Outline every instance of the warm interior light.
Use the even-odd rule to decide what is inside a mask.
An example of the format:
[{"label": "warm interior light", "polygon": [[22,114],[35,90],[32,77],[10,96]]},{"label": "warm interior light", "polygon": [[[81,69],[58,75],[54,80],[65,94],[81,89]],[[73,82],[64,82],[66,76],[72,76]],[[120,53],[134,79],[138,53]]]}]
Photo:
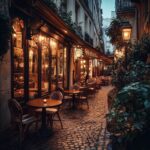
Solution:
[{"label": "warm interior light", "polygon": [[125,28],[123,29],[122,30],[122,36],[124,41],[129,41],[131,37],[131,28]]},{"label": "warm interior light", "polygon": [[54,39],[50,39],[50,46],[55,49],[57,46],[57,44],[55,40]]},{"label": "warm interior light", "polygon": [[65,30],[63,31],[67,34],[69,32]]},{"label": "warm interior light", "polygon": [[16,33],[13,33],[13,37],[16,38]]},{"label": "warm interior light", "polygon": [[44,39],[44,36],[40,35],[39,36],[39,40],[41,43]]},{"label": "warm interior light", "polygon": [[48,68],[48,64],[45,64],[45,68]]},{"label": "warm interior light", "polygon": [[33,55],[33,51],[31,49],[29,52],[29,56],[31,59]]}]

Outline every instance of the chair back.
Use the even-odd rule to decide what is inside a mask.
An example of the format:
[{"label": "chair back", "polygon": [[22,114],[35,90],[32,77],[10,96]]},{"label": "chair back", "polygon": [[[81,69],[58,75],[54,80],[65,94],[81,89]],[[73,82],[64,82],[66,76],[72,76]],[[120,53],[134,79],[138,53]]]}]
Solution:
[{"label": "chair back", "polygon": [[62,87],[58,87],[57,86],[56,91],[60,91],[62,94],[63,96],[64,94],[64,89]]},{"label": "chair back", "polygon": [[63,97],[62,93],[59,91],[54,91],[50,94],[50,98],[56,100],[54,99],[61,100],[62,102]]},{"label": "chair back", "polygon": [[74,86],[70,89],[79,90],[80,88],[80,86],[78,85],[72,85]]},{"label": "chair back", "polygon": [[11,116],[11,121],[14,122],[21,122],[22,120],[23,111],[21,105],[20,106],[19,101],[18,103],[16,99],[9,99],[8,102],[8,106],[10,110]]}]

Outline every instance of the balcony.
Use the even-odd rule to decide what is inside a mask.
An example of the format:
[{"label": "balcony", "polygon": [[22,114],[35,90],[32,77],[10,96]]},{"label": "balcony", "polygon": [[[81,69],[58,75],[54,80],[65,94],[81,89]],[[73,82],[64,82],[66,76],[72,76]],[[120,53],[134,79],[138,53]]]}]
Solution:
[{"label": "balcony", "polygon": [[116,0],[116,11],[118,16],[130,16],[135,14],[135,4],[130,1],[132,0],[125,0],[127,1],[121,0]]},{"label": "balcony", "polygon": [[131,0],[131,2],[136,3],[140,3],[140,0]]}]

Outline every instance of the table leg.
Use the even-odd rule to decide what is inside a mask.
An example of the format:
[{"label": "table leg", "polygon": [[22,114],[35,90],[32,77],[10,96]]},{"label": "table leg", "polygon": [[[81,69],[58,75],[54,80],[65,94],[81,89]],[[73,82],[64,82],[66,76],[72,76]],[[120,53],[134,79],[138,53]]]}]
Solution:
[{"label": "table leg", "polygon": [[46,108],[42,108],[42,120],[41,129],[46,129],[47,128],[46,121]]},{"label": "table leg", "polygon": [[75,94],[73,94],[73,102],[72,100],[73,104],[72,108],[75,109]]},{"label": "table leg", "polygon": [[40,130],[40,134],[42,137],[46,137],[50,136],[51,132],[52,134],[52,129],[49,129],[47,126],[46,113],[46,108],[42,108],[42,122]]}]

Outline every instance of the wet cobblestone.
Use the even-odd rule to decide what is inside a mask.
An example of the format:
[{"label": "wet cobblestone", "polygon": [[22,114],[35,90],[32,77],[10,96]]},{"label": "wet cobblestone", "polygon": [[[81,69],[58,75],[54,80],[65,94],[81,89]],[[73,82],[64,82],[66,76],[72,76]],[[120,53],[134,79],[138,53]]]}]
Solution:
[{"label": "wet cobblestone", "polygon": [[[105,150],[107,145],[109,141],[109,132],[108,134],[105,128],[106,124],[105,119],[105,115],[107,112],[107,93],[111,90],[112,86],[103,87],[97,92],[95,97],[90,97],[89,100],[89,107],[90,105],[89,111],[86,106],[83,105],[82,108],[78,108],[77,110],[63,109],[61,111],[61,116],[63,123],[64,128],[62,130],[59,123],[60,122],[54,122],[54,131],[52,136],[48,138],[42,139],[33,132],[35,131],[29,131],[31,132],[26,138],[23,144],[23,150]],[[12,138],[4,144],[5,143],[0,143],[2,145],[0,149],[3,150],[17,150],[17,142],[16,138],[17,136],[12,134],[11,136]]]}]

